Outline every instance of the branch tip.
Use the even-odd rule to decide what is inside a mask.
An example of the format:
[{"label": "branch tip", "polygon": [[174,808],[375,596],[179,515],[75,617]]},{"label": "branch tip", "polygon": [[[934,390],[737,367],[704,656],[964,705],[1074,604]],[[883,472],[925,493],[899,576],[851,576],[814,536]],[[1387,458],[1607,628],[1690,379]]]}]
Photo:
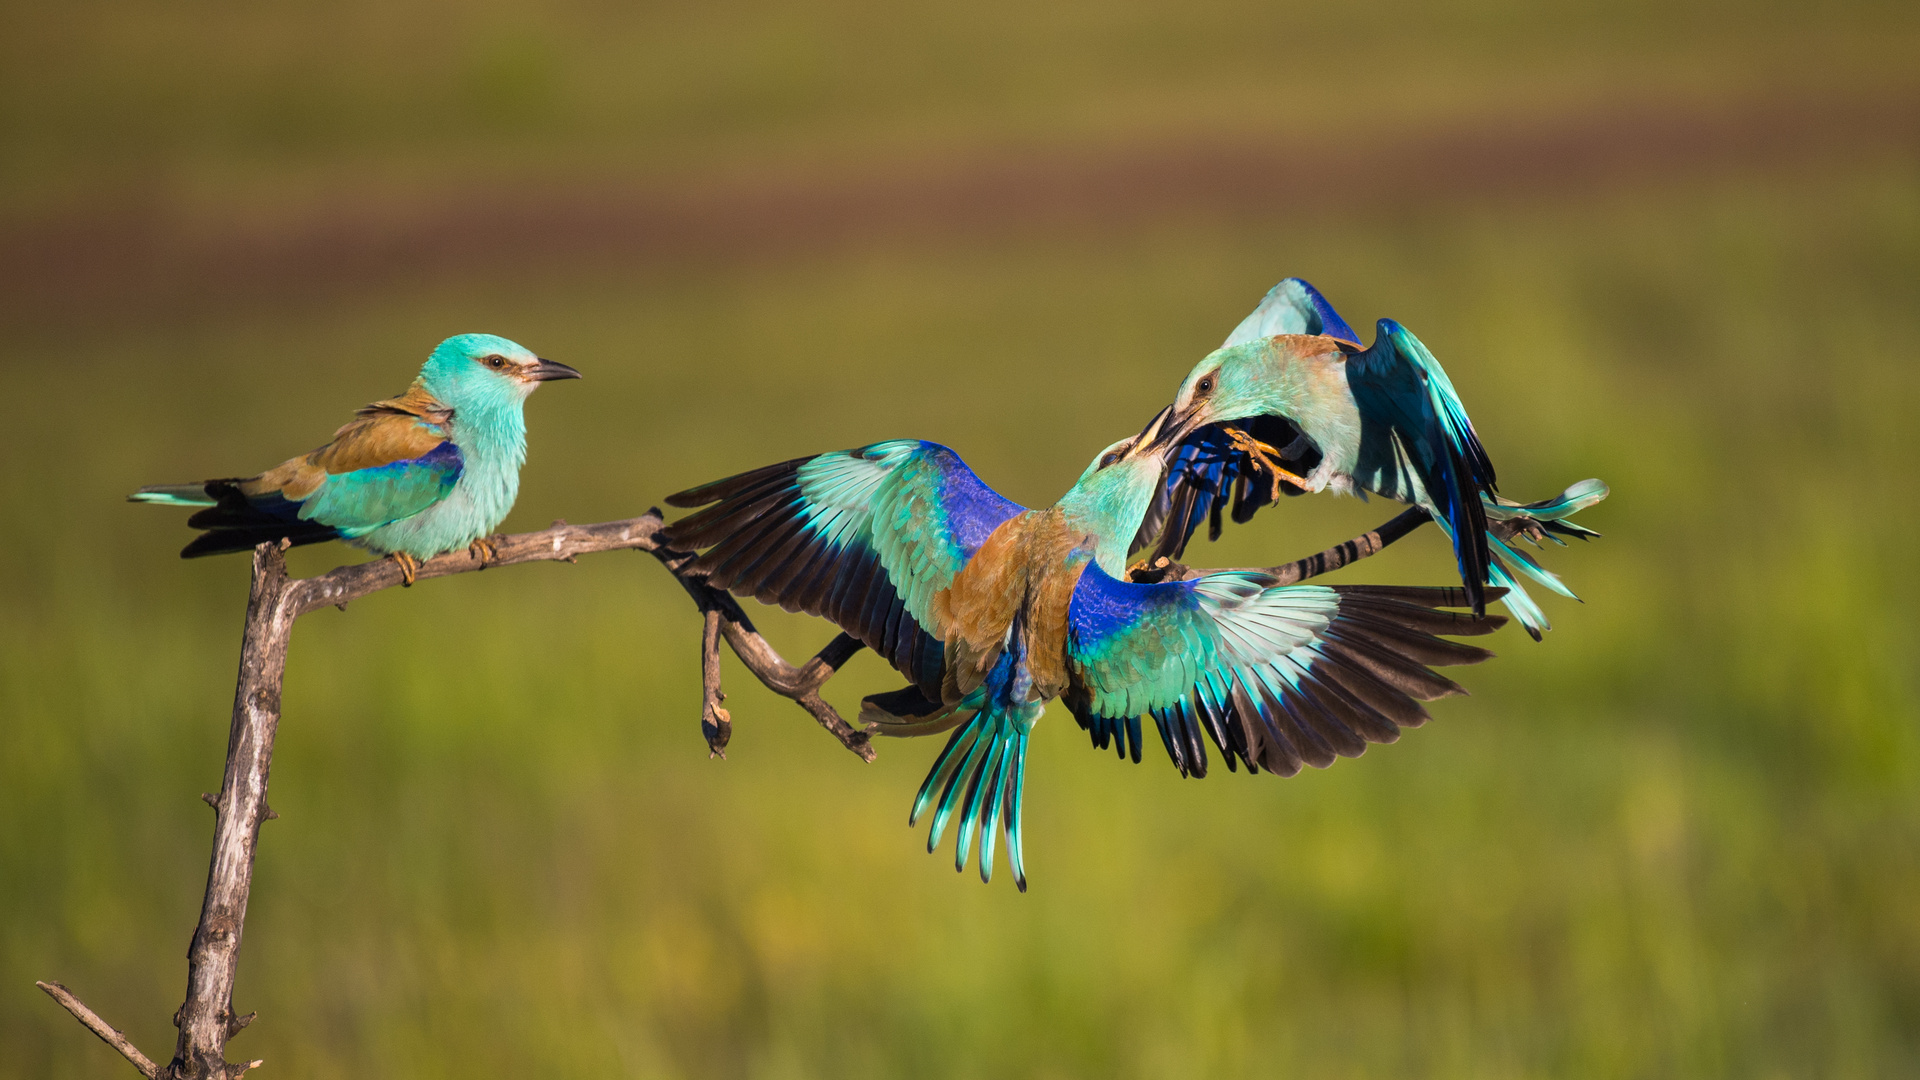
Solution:
[{"label": "branch tip", "polygon": [[153,1061],[140,1052],[120,1030],[114,1028],[81,1002],[63,984],[36,980],[35,984],[98,1037],[123,1056],[148,1080],[158,1080],[161,1070]]}]

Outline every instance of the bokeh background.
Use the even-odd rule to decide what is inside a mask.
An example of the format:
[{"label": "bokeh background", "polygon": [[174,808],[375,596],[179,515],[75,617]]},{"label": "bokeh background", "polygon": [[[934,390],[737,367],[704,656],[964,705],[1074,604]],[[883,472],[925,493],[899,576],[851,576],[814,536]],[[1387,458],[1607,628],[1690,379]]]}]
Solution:
[{"label": "bokeh background", "polygon": [[[888,744],[865,766],[728,661],[736,734],[729,760],[709,761],[699,734],[696,614],[649,558],[617,554],[430,583],[311,616],[297,628],[236,1005],[261,1017],[230,1049],[280,1077],[1887,1077],[1920,1075],[1920,757],[1913,540],[1920,364],[1920,9],[1909,3],[1062,3],[884,4],[106,3],[0,10],[0,545],[0,1077],[124,1076],[127,1068],[32,986],[58,978],[165,1061],[204,875],[245,595],[243,558],[179,562],[183,515],[122,502],[134,486],[250,471],[314,446],[358,404],[400,390],[434,341],[469,329],[503,333],[588,373],[539,393],[515,530],[635,515],[679,487],[799,454],[907,435],[947,441],[1010,497],[1045,504],[1111,439],[1135,430],[1276,279],[1308,276],[1360,327],[1389,314],[1415,329],[1447,363],[1513,496],[1538,497],[1597,474],[1615,494],[1586,518],[1606,539],[1546,556],[1587,602],[1546,601],[1558,628],[1538,646],[1510,627],[1433,724],[1322,773],[1181,781],[1154,749],[1140,767],[1095,754],[1058,707],[1037,732],[1028,790],[1031,893],[955,875],[904,819],[935,743]],[[1194,554],[1203,565],[1276,563],[1384,521],[1390,506],[1299,499]],[[1450,560],[1429,529],[1339,579],[1445,583]],[[794,657],[827,641],[826,628],[771,612],[761,625]],[[843,709],[892,682],[867,655],[828,689]],[[353,552],[299,550],[296,572],[320,573]]]}]

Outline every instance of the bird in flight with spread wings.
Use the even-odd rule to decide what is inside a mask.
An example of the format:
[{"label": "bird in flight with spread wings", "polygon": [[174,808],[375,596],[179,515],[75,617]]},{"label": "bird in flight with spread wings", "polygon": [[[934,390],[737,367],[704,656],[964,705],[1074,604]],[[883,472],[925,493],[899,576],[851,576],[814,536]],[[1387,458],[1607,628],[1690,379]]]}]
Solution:
[{"label": "bird in flight with spread wings", "polygon": [[1026,890],[1021,809],[1028,736],[1050,700],[1061,697],[1097,746],[1140,760],[1142,715],[1151,716],[1170,758],[1185,776],[1205,776],[1208,738],[1233,767],[1292,776],[1304,763],[1322,767],[1428,719],[1420,702],[1463,691],[1430,666],[1480,662],[1492,653],[1436,636],[1489,634],[1505,620],[1440,610],[1465,603],[1461,589],[1283,586],[1260,572],[1226,571],[1152,584],[1129,581],[1125,559],[1180,435],[1164,409],[1141,434],[1107,448],[1060,500],[1046,509],[1026,510],[985,486],[951,449],[930,442],[898,440],[783,462],[681,492],[668,503],[703,508],[669,526],[668,545],[702,553],[692,568],[717,587],[830,620],[888,660],[911,685],[866,699],[861,716],[883,735],[914,736],[953,732],[914,799],[910,824],[931,809],[930,853],[957,813],[956,869],[964,868],[977,833],[981,879],[992,877],[996,834],[1004,832],[1014,879]]},{"label": "bird in flight with spread wings", "polygon": [[1569,518],[1605,498],[1609,490],[1599,479],[1584,480],[1549,500],[1520,504],[1497,495],[1495,471],[1448,376],[1425,345],[1396,321],[1380,319],[1372,347],[1361,347],[1358,337],[1313,285],[1291,277],[1276,285],[1218,349],[1197,363],[1178,389],[1169,425],[1179,432],[1183,444],[1172,453],[1164,489],[1137,544],[1154,546],[1153,557],[1178,558],[1201,521],[1209,520],[1215,537],[1230,493],[1235,521],[1243,521],[1280,495],[1323,491],[1378,495],[1424,508],[1450,538],[1471,608],[1482,612],[1489,586],[1504,588],[1504,603],[1536,641],[1551,623],[1512,574],[1515,570],[1561,595],[1577,599],[1561,580],[1511,543],[1599,535]]}]

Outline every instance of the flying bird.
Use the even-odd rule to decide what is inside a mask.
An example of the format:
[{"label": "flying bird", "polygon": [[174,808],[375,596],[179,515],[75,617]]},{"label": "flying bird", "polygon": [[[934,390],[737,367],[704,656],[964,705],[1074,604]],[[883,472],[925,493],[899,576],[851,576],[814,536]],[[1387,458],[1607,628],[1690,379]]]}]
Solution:
[{"label": "flying bird", "polygon": [[1493,654],[1434,635],[1491,633],[1504,619],[1435,610],[1464,603],[1460,589],[1282,586],[1259,572],[1228,571],[1154,585],[1130,582],[1125,563],[1130,543],[1160,486],[1171,431],[1165,409],[1140,435],[1105,450],[1058,503],[1029,511],[987,488],[952,450],[931,442],[899,440],[779,463],[669,496],[671,505],[705,508],[670,525],[665,539],[675,549],[704,552],[692,566],[716,586],[830,620],[886,658],[912,685],[865,699],[861,718],[889,736],[953,733],[913,800],[910,825],[931,809],[930,853],[957,812],[956,870],[965,868],[977,832],[981,880],[991,880],[996,833],[1004,832],[1015,883],[1025,891],[1021,808],[1028,737],[1050,699],[1062,698],[1097,746],[1140,760],[1142,714],[1152,716],[1170,758],[1185,776],[1205,776],[1209,736],[1228,761],[1285,775],[1354,754],[1428,718],[1418,702],[1464,691],[1426,666],[1475,663]]},{"label": "flying bird", "polygon": [[204,531],[180,552],[183,558],[240,551],[284,538],[295,546],[337,539],[395,559],[410,586],[419,562],[464,546],[484,560],[494,556],[491,534],[513,506],[527,449],[523,402],[542,382],[581,377],[573,367],[540,358],[511,340],[487,334],[465,334],[439,343],[406,393],[365,406],[323,446],[252,477],[140,488],[129,501],[200,508],[187,523]]},{"label": "flying bird", "polygon": [[1537,641],[1551,623],[1513,576],[1514,569],[1561,595],[1576,598],[1561,580],[1511,543],[1600,535],[1568,519],[1609,494],[1603,482],[1588,479],[1547,500],[1521,504],[1498,495],[1495,471],[1452,384],[1434,355],[1410,332],[1392,320],[1379,320],[1373,345],[1367,348],[1321,294],[1304,280],[1290,278],[1276,286],[1218,349],[1193,367],[1177,393],[1169,426],[1181,444],[1171,455],[1164,491],[1150,513],[1139,545],[1158,543],[1153,555],[1177,557],[1203,519],[1216,537],[1229,492],[1237,522],[1280,496],[1332,489],[1362,497],[1370,493],[1422,507],[1451,539],[1470,607],[1481,613],[1491,586],[1505,588],[1505,604]]}]

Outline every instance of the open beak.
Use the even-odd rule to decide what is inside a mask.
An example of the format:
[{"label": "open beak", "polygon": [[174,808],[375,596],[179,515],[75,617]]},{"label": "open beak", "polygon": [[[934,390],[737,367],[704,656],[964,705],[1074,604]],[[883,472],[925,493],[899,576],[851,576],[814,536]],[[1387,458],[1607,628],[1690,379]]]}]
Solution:
[{"label": "open beak", "polygon": [[570,366],[538,357],[539,362],[526,372],[526,377],[534,381],[539,382],[582,378],[581,373]]},{"label": "open beak", "polygon": [[1180,444],[1199,424],[1195,423],[1200,411],[1197,407],[1189,409],[1184,416],[1175,416],[1172,406],[1168,406],[1155,416],[1139,436],[1135,445],[1141,453],[1155,453],[1162,452]]}]

